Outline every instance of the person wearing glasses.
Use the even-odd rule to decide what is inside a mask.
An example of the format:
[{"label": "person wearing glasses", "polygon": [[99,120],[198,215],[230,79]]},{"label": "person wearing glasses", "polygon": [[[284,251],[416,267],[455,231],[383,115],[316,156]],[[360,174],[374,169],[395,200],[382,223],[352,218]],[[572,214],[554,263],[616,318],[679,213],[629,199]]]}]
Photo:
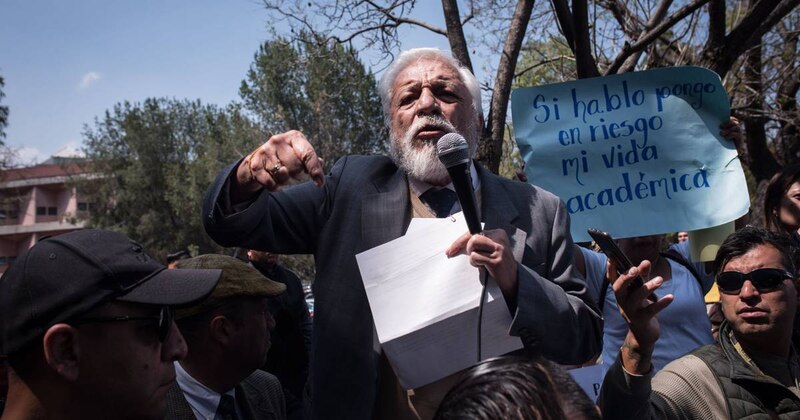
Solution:
[{"label": "person wearing glasses", "polygon": [[699,348],[669,364],[652,378],[652,350],[659,336],[658,312],[672,302],[672,295],[662,296],[655,304],[647,300],[647,296],[662,284],[660,277],[655,277],[636,290],[630,290],[628,286],[633,276],[650,271],[650,264],[646,261],[622,276],[614,276],[613,287],[623,315],[628,320],[629,330],[618,359],[606,376],[598,402],[605,418],[671,419],[718,418],[800,418],[800,362],[797,351],[800,338],[796,333],[795,319],[797,315],[799,283],[796,276],[796,252],[787,236],[753,227],[747,227],[730,235],[722,244],[715,259],[716,275],[724,318],[717,343]]},{"label": "person wearing glasses", "polygon": [[220,276],[220,270],[170,270],[149,256],[140,245],[120,233],[98,230],[81,230],[41,240],[16,260],[0,280],[0,354],[7,356],[9,367],[9,387],[7,403],[1,419],[161,419],[165,414],[167,392],[175,379],[173,362],[186,356],[186,345],[173,320],[171,305],[191,304],[211,293]]},{"label": "person wearing glasses", "polygon": [[284,284],[268,279],[253,267],[234,257],[210,254],[178,261],[176,270],[217,268],[222,270],[222,278],[209,297],[193,306],[181,309],[176,312],[178,326],[188,345],[188,354],[184,360],[174,362],[177,380],[167,395],[168,406],[166,420],[205,419],[234,420],[286,420],[285,400],[280,382],[275,376],[259,369],[265,364],[270,344],[270,331],[276,326],[268,306],[269,298],[280,295],[287,289]]}]

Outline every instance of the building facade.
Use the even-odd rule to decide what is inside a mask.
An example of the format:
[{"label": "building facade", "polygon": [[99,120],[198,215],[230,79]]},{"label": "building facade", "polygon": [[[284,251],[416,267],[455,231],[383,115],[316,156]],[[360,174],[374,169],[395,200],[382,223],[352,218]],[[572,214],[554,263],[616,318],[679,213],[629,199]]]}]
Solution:
[{"label": "building facade", "polygon": [[74,186],[76,180],[94,176],[82,170],[75,159],[54,157],[41,164],[23,168],[11,169],[0,172],[0,274],[4,273],[17,256],[32,246],[42,237],[62,234],[83,228],[94,204],[83,198]]}]

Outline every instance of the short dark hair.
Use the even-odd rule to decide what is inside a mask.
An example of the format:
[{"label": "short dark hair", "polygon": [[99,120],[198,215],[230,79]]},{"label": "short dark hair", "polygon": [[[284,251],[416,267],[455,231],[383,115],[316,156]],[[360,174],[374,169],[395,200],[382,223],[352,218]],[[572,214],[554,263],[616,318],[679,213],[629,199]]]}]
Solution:
[{"label": "short dark hair", "polygon": [[765,225],[768,230],[775,231],[779,231],[789,233],[789,227],[784,224],[780,219],[780,208],[782,199],[793,183],[797,182],[800,178],[800,163],[796,163],[785,167],[778,173],[773,176],[768,185],[765,193],[764,208]]},{"label": "short dark hair", "polygon": [[772,232],[761,228],[748,226],[733,233],[727,237],[718,250],[714,263],[715,269],[715,274],[719,274],[724,267],[731,259],[744,255],[752,249],[760,245],[769,245],[781,252],[784,268],[795,276],[797,273],[796,269],[797,265],[798,251],[793,245],[791,240],[788,235],[778,232]]},{"label": "short dark hair", "polygon": [[563,368],[544,359],[519,356],[504,356],[486,360],[468,370],[459,382],[449,391],[440,405],[434,418],[438,420],[463,419],[527,419],[558,420],[575,418],[582,416],[587,419],[601,419],[594,404]]}]

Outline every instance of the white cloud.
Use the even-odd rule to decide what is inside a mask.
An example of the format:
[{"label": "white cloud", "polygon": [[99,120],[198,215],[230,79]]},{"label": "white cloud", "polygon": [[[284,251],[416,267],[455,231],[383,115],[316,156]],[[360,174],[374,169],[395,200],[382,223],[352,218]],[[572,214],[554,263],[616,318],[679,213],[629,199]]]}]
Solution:
[{"label": "white cloud", "polygon": [[50,157],[43,153],[38,149],[34,147],[27,146],[23,146],[13,151],[15,155],[13,160],[17,164],[24,166],[28,166],[43,162]]},{"label": "white cloud", "polygon": [[101,75],[94,71],[89,71],[83,75],[77,89],[84,90],[88,88],[96,82],[101,79]]},{"label": "white cloud", "polygon": [[81,146],[80,141],[74,140],[70,140],[51,155],[54,157],[83,157],[84,153],[80,149]]}]

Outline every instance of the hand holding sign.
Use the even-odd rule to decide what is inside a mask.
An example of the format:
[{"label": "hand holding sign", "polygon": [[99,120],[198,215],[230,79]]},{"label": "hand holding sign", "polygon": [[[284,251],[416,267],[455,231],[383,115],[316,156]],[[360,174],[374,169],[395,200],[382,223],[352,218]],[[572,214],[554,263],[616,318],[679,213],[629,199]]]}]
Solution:
[{"label": "hand holding sign", "polygon": [[516,90],[511,94],[515,136],[526,165],[526,173],[531,182],[551,191],[563,199],[572,217],[572,235],[576,241],[588,240],[586,228],[600,226],[620,237],[640,236],[687,229],[692,230],[718,225],[735,219],[748,211],[749,203],[744,176],[733,144],[719,136],[720,125],[729,121],[728,99],[717,75],[709,70],[692,67],[660,69]]}]

